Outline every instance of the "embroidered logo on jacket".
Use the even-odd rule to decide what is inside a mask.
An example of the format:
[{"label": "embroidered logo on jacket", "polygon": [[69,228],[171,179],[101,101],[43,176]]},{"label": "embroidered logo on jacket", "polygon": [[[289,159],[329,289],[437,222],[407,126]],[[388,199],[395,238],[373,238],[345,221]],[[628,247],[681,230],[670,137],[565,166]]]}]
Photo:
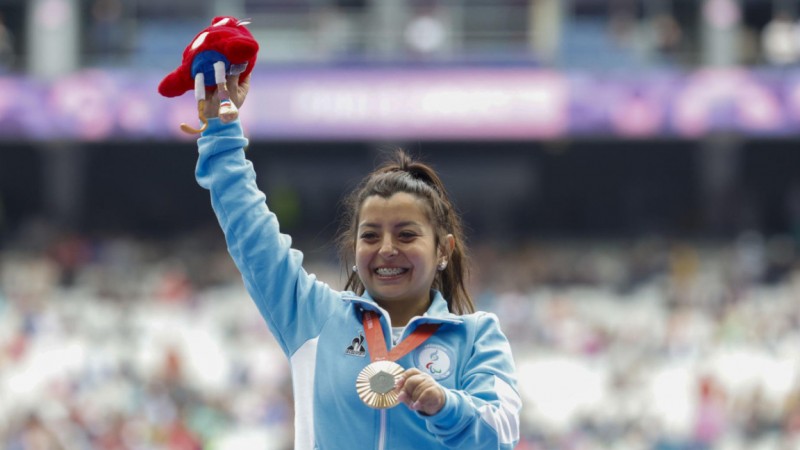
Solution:
[{"label": "embroidered logo on jacket", "polygon": [[431,375],[434,379],[439,380],[446,378],[451,375],[454,359],[452,352],[441,345],[433,344],[427,344],[418,349],[415,355],[415,364],[418,369]]},{"label": "embroidered logo on jacket", "polygon": [[364,342],[365,338],[362,332],[360,330],[358,336],[352,340],[351,344],[346,348],[345,353],[348,355],[363,357],[366,355],[366,350],[364,346]]}]

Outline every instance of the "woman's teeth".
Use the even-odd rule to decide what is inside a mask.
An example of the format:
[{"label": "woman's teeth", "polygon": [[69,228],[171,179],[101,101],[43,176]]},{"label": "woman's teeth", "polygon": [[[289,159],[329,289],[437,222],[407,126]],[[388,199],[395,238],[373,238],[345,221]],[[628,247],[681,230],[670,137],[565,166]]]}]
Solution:
[{"label": "woman's teeth", "polygon": [[398,275],[404,272],[406,270],[402,268],[378,268],[377,270],[376,268],[376,273],[381,276],[393,276]]}]

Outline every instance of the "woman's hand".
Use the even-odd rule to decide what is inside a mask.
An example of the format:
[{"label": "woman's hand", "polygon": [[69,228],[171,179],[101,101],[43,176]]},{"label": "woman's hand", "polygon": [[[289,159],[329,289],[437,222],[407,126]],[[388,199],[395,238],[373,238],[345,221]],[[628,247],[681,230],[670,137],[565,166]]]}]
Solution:
[{"label": "woman's hand", "polygon": [[[238,75],[228,76],[226,82],[229,98],[237,108],[241,108],[249,91],[249,75],[247,78],[240,80]],[[206,118],[214,118],[219,116],[219,110],[220,102],[219,89],[216,89],[211,97],[205,102],[204,113]]]},{"label": "woman's hand", "polygon": [[445,404],[445,395],[444,388],[437,383],[431,376],[422,372],[417,369],[409,369],[404,372],[403,377],[397,384],[397,388],[399,393],[398,399],[412,410],[420,412],[427,415],[433,415],[439,412]]}]

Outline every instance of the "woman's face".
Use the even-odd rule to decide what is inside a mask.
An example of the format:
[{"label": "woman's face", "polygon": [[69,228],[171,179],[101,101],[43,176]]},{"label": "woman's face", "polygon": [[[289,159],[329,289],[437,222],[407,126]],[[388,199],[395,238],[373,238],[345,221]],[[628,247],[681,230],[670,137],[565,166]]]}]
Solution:
[{"label": "woman's face", "polygon": [[430,290],[437,271],[437,265],[443,261],[443,255],[436,245],[435,231],[428,217],[428,208],[425,201],[409,193],[399,192],[388,198],[377,196],[368,197],[363,203],[360,211],[355,246],[355,259],[359,276],[369,294],[385,308],[391,310],[408,307],[412,311],[426,310],[430,297]]}]

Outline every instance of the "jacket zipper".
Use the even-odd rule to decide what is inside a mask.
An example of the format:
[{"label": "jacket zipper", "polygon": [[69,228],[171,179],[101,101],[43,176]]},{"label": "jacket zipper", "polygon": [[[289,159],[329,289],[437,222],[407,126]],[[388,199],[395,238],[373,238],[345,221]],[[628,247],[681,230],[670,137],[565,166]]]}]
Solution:
[{"label": "jacket zipper", "polygon": [[386,435],[387,413],[386,409],[380,409],[380,425],[378,449],[380,450],[384,450],[385,448]]}]

